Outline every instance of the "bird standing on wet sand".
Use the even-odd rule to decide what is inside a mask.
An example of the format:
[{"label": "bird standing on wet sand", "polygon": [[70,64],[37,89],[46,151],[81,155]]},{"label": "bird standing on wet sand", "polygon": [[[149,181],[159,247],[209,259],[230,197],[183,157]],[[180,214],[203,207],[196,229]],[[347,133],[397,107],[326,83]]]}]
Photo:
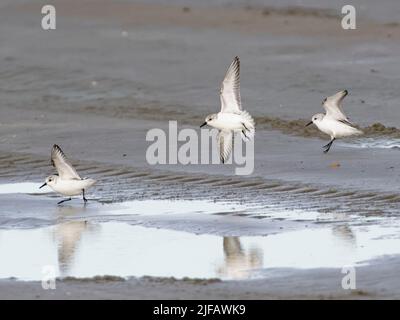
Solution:
[{"label": "bird standing on wet sand", "polygon": [[47,185],[52,188],[56,192],[66,196],[70,197],[57,203],[60,204],[66,201],[70,201],[72,196],[76,196],[82,194],[85,204],[87,200],[85,197],[85,191],[95,184],[97,180],[85,178],[82,179],[78,174],[74,167],[70,163],[61,149],[58,145],[54,145],[51,152],[51,160],[52,164],[56,169],[58,173],[57,175],[52,175],[46,178],[46,182],[39,188],[41,188]]},{"label": "bird standing on wet sand", "polygon": [[221,85],[220,91],[221,111],[215,114],[211,114],[206,117],[204,122],[200,127],[207,125],[211,126],[220,130],[217,137],[218,141],[221,162],[225,163],[229,156],[232,150],[234,132],[241,132],[246,139],[250,139],[254,136],[255,128],[255,124],[251,115],[246,111],[242,110],[240,92],[240,62],[238,57],[235,57],[228,69]]},{"label": "bird standing on wet sand", "polygon": [[305,126],[308,126],[314,123],[318,128],[321,131],[329,135],[331,138],[330,142],[324,146],[324,153],[327,153],[330,149],[334,141],[338,138],[348,137],[350,136],[363,134],[363,132],[355,127],[349,120],[341,108],[341,103],[344,98],[348,93],[347,89],[339,92],[334,95],[324,99],[322,104],[325,110],[326,110],[326,114],[319,113],[312,116],[311,122],[310,122]]}]

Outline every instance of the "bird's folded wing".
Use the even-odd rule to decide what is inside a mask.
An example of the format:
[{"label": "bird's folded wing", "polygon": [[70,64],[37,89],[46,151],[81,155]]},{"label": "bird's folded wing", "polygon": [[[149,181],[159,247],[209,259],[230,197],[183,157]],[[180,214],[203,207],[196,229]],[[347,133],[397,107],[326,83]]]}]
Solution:
[{"label": "bird's folded wing", "polygon": [[217,138],[219,147],[220,159],[222,163],[225,163],[228,159],[232,150],[233,142],[233,132],[231,131],[225,130],[221,130],[218,134]]},{"label": "bird's folded wing", "polygon": [[238,113],[242,110],[241,106],[240,87],[240,62],[238,57],[235,57],[228,69],[224,79],[221,85],[220,92],[221,108],[221,112],[226,113]]},{"label": "bird's folded wing", "polygon": [[337,120],[340,122],[349,126],[353,128],[356,128],[356,126],[347,119],[340,119],[342,120]]},{"label": "bird's folded wing", "polygon": [[61,149],[58,145],[54,145],[51,152],[51,160],[53,165],[56,169],[61,179],[76,179],[81,180],[80,176],[78,174],[75,169],[68,160],[67,158]]}]

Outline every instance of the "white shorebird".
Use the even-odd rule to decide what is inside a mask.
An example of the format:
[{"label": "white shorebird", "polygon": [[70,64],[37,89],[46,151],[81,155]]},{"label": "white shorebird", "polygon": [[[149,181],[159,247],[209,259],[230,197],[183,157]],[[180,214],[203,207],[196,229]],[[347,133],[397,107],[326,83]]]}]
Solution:
[{"label": "white shorebird", "polygon": [[46,178],[45,182],[40,188],[47,186],[51,187],[54,191],[61,194],[65,196],[69,196],[70,197],[57,203],[60,204],[66,201],[70,201],[72,196],[76,196],[82,194],[85,203],[88,201],[85,197],[85,191],[96,183],[96,180],[92,179],[84,178],[82,179],[78,174],[74,167],[70,163],[61,149],[58,145],[54,145],[51,152],[51,160],[52,164],[56,169],[59,175],[52,175]]},{"label": "white shorebird", "polygon": [[207,125],[211,126],[220,130],[217,137],[218,141],[221,162],[224,163],[228,159],[232,149],[234,132],[241,132],[246,139],[249,139],[253,137],[255,130],[255,124],[251,115],[246,111],[242,110],[240,92],[240,62],[238,57],[235,57],[228,69],[221,85],[220,91],[221,111],[215,114],[211,114],[206,117],[204,122],[200,127]]},{"label": "white shorebird", "polygon": [[329,135],[331,138],[330,142],[324,146],[324,153],[327,153],[330,149],[334,141],[338,138],[348,137],[350,136],[363,134],[363,132],[355,127],[349,120],[341,108],[341,103],[344,98],[348,93],[347,89],[339,92],[334,95],[324,99],[322,103],[323,106],[326,111],[326,114],[319,113],[312,116],[311,122],[309,122],[306,126],[310,125],[314,123],[318,128],[321,131]]}]

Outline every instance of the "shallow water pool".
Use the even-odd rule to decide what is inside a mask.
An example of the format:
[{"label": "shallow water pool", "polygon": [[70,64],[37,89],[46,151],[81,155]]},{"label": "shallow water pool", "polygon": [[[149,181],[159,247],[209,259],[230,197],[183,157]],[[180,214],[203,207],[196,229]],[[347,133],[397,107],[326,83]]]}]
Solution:
[{"label": "shallow water pool", "polygon": [[398,226],[351,227],[346,225],[315,229],[308,229],[265,236],[227,237],[212,235],[197,235],[185,232],[135,226],[118,222],[111,222],[96,224],[83,221],[71,221],[53,226],[35,229],[0,230],[0,278],[16,277],[21,280],[42,280],[44,268],[50,265],[58,277],[92,277],[97,275],[132,276],[144,276],[237,279],[246,279],[268,277],[270,271],[279,268],[341,268],[346,265],[356,265],[386,254],[390,255],[400,253],[399,242],[400,235]]}]

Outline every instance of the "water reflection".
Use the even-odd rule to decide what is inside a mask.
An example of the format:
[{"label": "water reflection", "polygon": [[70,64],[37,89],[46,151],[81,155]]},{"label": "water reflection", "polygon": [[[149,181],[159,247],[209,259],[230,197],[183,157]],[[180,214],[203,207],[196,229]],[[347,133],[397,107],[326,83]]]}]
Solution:
[{"label": "water reflection", "polygon": [[55,228],[54,233],[54,238],[57,245],[57,249],[58,263],[60,271],[60,276],[66,275],[73,261],[74,256],[78,250],[78,246],[83,234],[87,229],[88,225],[86,221],[72,221],[70,222],[62,223]]},{"label": "water reflection", "polygon": [[223,278],[237,279],[241,279],[248,278],[251,271],[255,269],[263,267],[263,252],[260,248],[256,247],[252,247],[247,250],[244,250],[241,244],[239,237],[223,237],[224,264],[217,269],[217,274]]},{"label": "water reflection", "polygon": [[70,205],[62,206],[57,206],[56,209],[56,214],[60,221],[61,221],[66,218],[70,218],[79,216],[83,216],[86,212],[87,211],[87,207],[83,204],[80,206],[74,206]]},{"label": "water reflection", "polygon": [[348,224],[343,224],[345,225],[339,225],[333,226],[332,230],[332,234],[345,243],[350,246],[356,248],[357,244],[355,235],[351,228]]},{"label": "water reflection", "polygon": [[309,228],[264,236],[222,237],[208,234],[198,235],[187,232],[150,228],[118,222],[97,223],[70,219],[81,213],[83,208],[64,208],[60,211],[62,223],[54,226],[34,229],[16,229],[0,230],[0,278],[15,277],[25,280],[39,280],[43,277],[42,268],[46,265],[59,266],[58,276],[92,277],[98,275],[137,276],[175,277],[237,279],[243,279],[267,276],[269,270],[280,268],[340,268],[344,265],[352,265],[384,255],[400,254],[399,243],[400,222],[393,222],[389,225],[351,225],[345,224],[319,228]]},{"label": "water reflection", "polygon": [[57,217],[60,222],[52,231],[54,241],[57,247],[57,259],[59,267],[60,276],[66,276],[74,263],[74,257],[79,251],[79,246],[84,233],[87,232],[92,232],[99,229],[98,225],[89,223],[87,220],[69,221],[63,222],[68,218],[73,218],[79,216],[84,215],[86,211],[86,206],[76,207],[68,205],[68,206],[57,207]]}]

